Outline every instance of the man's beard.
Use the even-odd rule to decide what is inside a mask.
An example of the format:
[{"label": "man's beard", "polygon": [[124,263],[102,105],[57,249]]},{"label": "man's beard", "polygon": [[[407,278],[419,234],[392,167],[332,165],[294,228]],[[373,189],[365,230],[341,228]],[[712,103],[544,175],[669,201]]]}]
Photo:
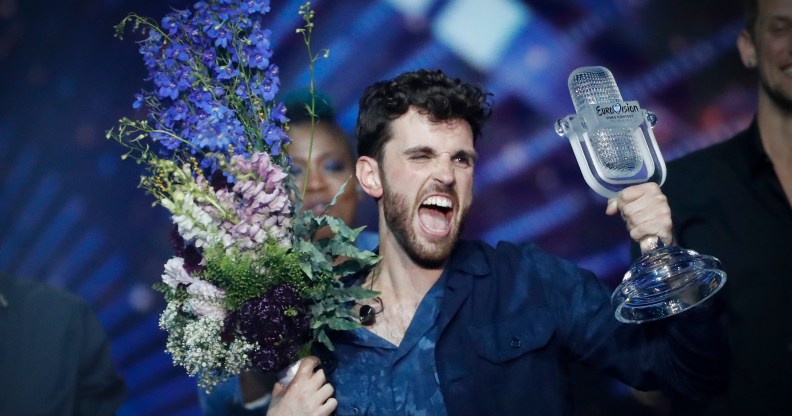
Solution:
[{"label": "man's beard", "polygon": [[[445,239],[436,243],[423,244],[417,240],[415,233],[411,226],[410,215],[410,207],[404,196],[392,192],[387,182],[383,179],[383,189],[384,193],[382,203],[386,224],[395,237],[398,243],[415,263],[424,268],[435,269],[442,267],[455,247],[462,228],[465,212],[461,213],[460,227]],[[453,195],[453,189],[444,188],[443,192]]]},{"label": "man's beard", "polygon": [[760,83],[760,87],[775,105],[778,108],[782,111],[788,114],[792,114],[792,99],[788,96],[779,88],[772,88],[767,82],[761,71],[759,71]]}]

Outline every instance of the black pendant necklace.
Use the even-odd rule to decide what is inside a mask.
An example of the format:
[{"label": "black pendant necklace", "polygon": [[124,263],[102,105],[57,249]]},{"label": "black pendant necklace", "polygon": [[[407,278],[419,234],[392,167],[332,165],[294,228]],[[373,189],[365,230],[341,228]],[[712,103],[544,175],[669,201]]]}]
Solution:
[{"label": "black pendant necklace", "polygon": [[376,321],[376,316],[384,311],[384,305],[380,297],[375,297],[374,300],[379,306],[379,310],[376,310],[373,306],[369,305],[362,305],[359,310],[359,315],[360,321],[363,326],[369,326],[373,325]]}]

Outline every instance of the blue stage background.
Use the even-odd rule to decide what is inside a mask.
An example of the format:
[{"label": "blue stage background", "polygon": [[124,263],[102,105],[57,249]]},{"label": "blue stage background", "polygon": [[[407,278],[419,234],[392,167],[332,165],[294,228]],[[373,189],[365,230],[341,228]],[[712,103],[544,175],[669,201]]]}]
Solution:
[{"label": "blue stage background", "polygon": [[[628,238],[620,219],[604,216],[605,200],[587,189],[568,142],[554,134],[553,122],[574,111],[566,87],[567,74],[580,65],[604,65],[613,71],[625,99],[635,99],[658,114],[657,139],[667,161],[725,138],[750,123],[755,99],[753,75],[740,65],[734,42],[742,24],[737,3],[718,0],[675,2],[655,0],[320,0],[311,2],[317,13],[314,48],[329,48],[330,58],[317,63],[316,85],[334,100],[342,126],[351,133],[356,115],[356,101],[366,85],[414,68],[442,68],[449,74],[482,83],[494,93],[494,115],[478,146],[481,156],[476,175],[476,199],[465,235],[488,240],[535,241],[551,252],[573,260],[596,272],[607,285],[615,287],[629,263]],[[121,415],[198,415],[194,382],[164,354],[164,333],[156,327],[162,300],[151,289],[171,254],[168,235],[171,227],[164,209],[151,206],[152,198],[136,187],[141,170],[133,163],[120,161],[121,149],[103,137],[121,116],[141,117],[131,106],[133,93],[144,86],[145,70],[131,33],[122,41],[113,37],[113,27],[130,11],[159,19],[171,8],[188,8],[190,1],[126,0],[0,0],[0,269],[22,277],[45,281],[79,294],[93,306],[112,339],[114,357],[128,382],[129,396]],[[282,91],[307,86],[307,58],[297,28],[302,22],[296,11],[302,2],[273,0],[268,26],[273,30],[274,62],[281,67]],[[637,410],[624,386],[580,372],[576,394],[581,414],[628,414]],[[366,204],[359,222],[376,228],[373,204]]]}]

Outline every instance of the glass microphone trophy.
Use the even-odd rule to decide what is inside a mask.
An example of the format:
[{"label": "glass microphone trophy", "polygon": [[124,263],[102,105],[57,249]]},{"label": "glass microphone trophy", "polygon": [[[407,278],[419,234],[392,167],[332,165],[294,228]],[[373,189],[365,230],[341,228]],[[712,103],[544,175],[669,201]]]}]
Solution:
[{"label": "glass microphone trophy", "polygon": [[[597,193],[607,198],[615,197],[623,188],[647,182],[663,183],[665,179],[665,164],[652,132],[657,119],[653,113],[641,109],[637,101],[624,101],[611,72],[603,67],[582,67],[573,71],[568,78],[568,85],[576,113],[557,121],[555,126],[557,134],[568,138],[586,182]],[[715,293],[724,285],[726,278],[718,259],[676,246],[665,246],[659,236],[654,248],[643,254],[634,262],[613,294],[611,300],[615,308],[615,318],[622,322],[639,323],[656,320],[682,312],[704,301]]]}]

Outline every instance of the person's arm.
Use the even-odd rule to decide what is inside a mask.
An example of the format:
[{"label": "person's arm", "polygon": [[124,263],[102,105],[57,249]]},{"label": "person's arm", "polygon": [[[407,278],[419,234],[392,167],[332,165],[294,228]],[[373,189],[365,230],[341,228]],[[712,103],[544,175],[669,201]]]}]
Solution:
[{"label": "person's arm", "polygon": [[[727,380],[728,346],[720,316],[720,311],[715,302],[710,301],[675,316],[642,324],[623,324],[616,321],[609,300],[610,294],[596,278],[587,272],[582,281],[570,288],[567,304],[575,306],[565,316],[567,330],[562,336],[569,351],[579,360],[642,390],[661,389],[669,395],[698,400],[711,396],[724,388]],[[618,197],[609,201],[607,213],[611,215],[620,212],[634,241],[640,242],[643,250],[647,250],[653,241],[650,237],[661,237],[666,244],[673,244],[671,212],[666,199],[656,184],[644,184],[625,189]]]}]

